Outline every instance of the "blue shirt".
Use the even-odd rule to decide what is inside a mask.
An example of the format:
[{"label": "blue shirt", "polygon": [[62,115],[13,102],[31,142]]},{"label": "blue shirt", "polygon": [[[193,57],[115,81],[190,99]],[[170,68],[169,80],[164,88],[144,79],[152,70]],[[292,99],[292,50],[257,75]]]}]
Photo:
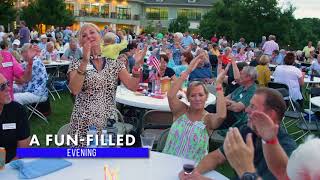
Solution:
[{"label": "blue shirt", "polygon": [[188,65],[179,65],[172,68],[174,70],[177,77],[181,77],[180,76],[182,72],[187,70],[188,69]]},{"label": "blue shirt", "polygon": [[183,47],[187,47],[193,43],[194,42],[192,37],[189,35],[187,36],[182,38],[182,45]]},{"label": "blue shirt", "polygon": [[274,58],[274,62],[278,65],[283,65],[284,63],[284,59],[283,55],[280,54],[278,55]]},{"label": "blue shirt", "polygon": [[205,79],[212,78],[212,76],[210,64],[206,64],[202,67],[198,67],[191,72],[189,76],[189,81],[197,81],[201,80],[200,81]]},{"label": "blue shirt", "polygon": [[173,58],[170,58],[167,64],[167,67],[172,68],[176,66],[174,61]]},{"label": "blue shirt", "polygon": [[[46,85],[48,78],[48,77],[45,66],[44,65],[39,57],[35,57],[33,62],[32,69],[32,79],[22,87],[22,92],[28,92],[38,96],[43,96],[48,97],[48,93]],[[26,69],[26,65],[24,62],[23,67],[25,69]]]},{"label": "blue shirt", "polygon": [[176,65],[181,65],[181,52],[179,48],[176,48],[174,44],[173,43],[170,47],[170,48],[172,51],[172,56],[174,61]]},{"label": "blue shirt", "polygon": [[128,59],[129,66],[130,72],[132,71],[133,67],[135,64],[135,58],[134,60],[133,56],[129,56]]},{"label": "blue shirt", "polygon": [[44,43],[40,42],[39,44],[38,42],[38,45],[41,50],[46,49],[46,43]]}]

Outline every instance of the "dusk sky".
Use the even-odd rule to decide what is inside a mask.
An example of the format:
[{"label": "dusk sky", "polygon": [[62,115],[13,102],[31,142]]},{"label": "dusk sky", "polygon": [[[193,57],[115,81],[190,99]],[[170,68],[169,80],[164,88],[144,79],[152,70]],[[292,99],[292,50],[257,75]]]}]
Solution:
[{"label": "dusk sky", "polygon": [[320,0],[278,0],[280,1],[280,5],[287,2],[291,2],[296,8],[296,10],[294,14],[296,18],[301,18],[308,17],[312,18],[313,17],[320,18]]}]

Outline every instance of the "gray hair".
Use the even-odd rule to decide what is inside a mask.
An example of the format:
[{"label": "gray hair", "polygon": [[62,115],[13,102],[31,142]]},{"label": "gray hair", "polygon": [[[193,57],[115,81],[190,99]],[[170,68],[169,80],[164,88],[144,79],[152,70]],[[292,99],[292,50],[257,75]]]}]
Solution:
[{"label": "gray hair", "polygon": [[320,166],[316,165],[320,162],[320,153],[318,152],[320,148],[320,139],[313,136],[309,136],[306,141],[297,148],[291,155],[287,165],[287,173],[290,180],[296,180],[305,179],[306,176],[311,178],[309,179],[311,180],[319,180],[320,178]]},{"label": "gray hair", "polygon": [[78,41],[75,37],[71,37],[69,43],[72,42],[76,43],[77,45]]},{"label": "gray hair", "polygon": [[173,35],[176,36],[180,39],[184,38],[183,37],[183,34],[181,32],[177,32]]},{"label": "gray hair", "polygon": [[0,25],[0,32],[4,32],[4,26],[2,25]]},{"label": "gray hair", "polygon": [[276,36],[274,35],[269,35],[269,40],[276,40]]},{"label": "gray hair", "polygon": [[263,51],[256,49],[258,50],[254,50],[254,56],[258,58],[259,61],[259,58],[263,55]]},{"label": "gray hair", "polygon": [[225,51],[228,51],[232,52],[232,48],[231,47],[227,47],[226,46]]},{"label": "gray hair", "polygon": [[250,76],[253,81],[255,81],[256,80],[258,75],[257,74],[256,68],[251,66],[245,66],[242,71],[243,72]]},{"label": "gray hair", "polygon": [[46,48],[47,47],[50,45],[54,47],[54,43],[51,41],[50,41],[46,44]]},{"label": "gray hair", "polygon": [[31,49],[31,45],[33,44],[29,43],[25,43],[21,48],[21,53],[27,51],[30,47]]}]

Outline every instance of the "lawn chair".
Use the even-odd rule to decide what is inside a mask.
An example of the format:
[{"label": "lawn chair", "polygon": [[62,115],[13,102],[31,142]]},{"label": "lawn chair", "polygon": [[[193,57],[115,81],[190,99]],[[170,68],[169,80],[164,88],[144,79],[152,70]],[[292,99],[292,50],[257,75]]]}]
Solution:
[{"label": "lawn chair", "polygon": [[165,144],[167,139],[168,133],[169,135],[170,128],[163,130],[160,135],[158,139],[158,142],[156,147],[156,151],[161,152],[162,152],[165,146]]},{"label": "lawn chair", "polygon": [[143,128],[142,126],[143,132],[145,132],[150,133],[155,135],[156,136],[155,140],[155,144],[157,144],[160,136],[165,129],[170,128],[173,122],[173,116],[171,112],[162,111],[156,110],[150,110],[145,113],[142,119],[143,123]]},{"label": "lawn chair", "polygon": [[59,130],[57,133],[59,143],[60,142],[61,142],[62,135],[64,135],[64,144],[65,144],[67,140],[67,136],[69,133],[70,123],[63,125]]},{"label": "lawn chair", "polygon": [[[301,134],[300,136],[295,139],[295,141],[297,141],[308,134],[310,131],[309,127],[304,117],[304,113],[303,110],[297,102],[293,101],[291,101],[292,105],[294,110],[292,111],[289,110],[290,107],[288,107],[281,122],[287,133],[291,135]],[[298,130],[293,132],[289,132],[289,127],[292,127],[290,126],[294,125],[297,127],[298,127],[298,123],[302,123],[305,127],[305,129],[301,128]],[[277,89],[282,95],[284,98],[288,95],[288,91],[284,88],[280,88],[278,89]],[[285,118],[290,119],[286,122],[285,123]]]}]

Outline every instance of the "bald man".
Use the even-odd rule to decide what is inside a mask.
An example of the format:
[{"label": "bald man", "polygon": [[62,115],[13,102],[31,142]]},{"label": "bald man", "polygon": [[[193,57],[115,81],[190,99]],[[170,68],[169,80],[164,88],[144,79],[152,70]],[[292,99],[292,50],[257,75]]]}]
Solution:
[{"label": "bald man", "polygon": [[10,162],[11,160],[16,159],[16,149],[18,148],[29,147],[30,137],[30,130],[26,112],[24,110],[23,106],[16,102],[12,101],[9,91],[9,83],[7,79],[0,73],[0,147],[4,147],[6,150],[6,163]]}]

